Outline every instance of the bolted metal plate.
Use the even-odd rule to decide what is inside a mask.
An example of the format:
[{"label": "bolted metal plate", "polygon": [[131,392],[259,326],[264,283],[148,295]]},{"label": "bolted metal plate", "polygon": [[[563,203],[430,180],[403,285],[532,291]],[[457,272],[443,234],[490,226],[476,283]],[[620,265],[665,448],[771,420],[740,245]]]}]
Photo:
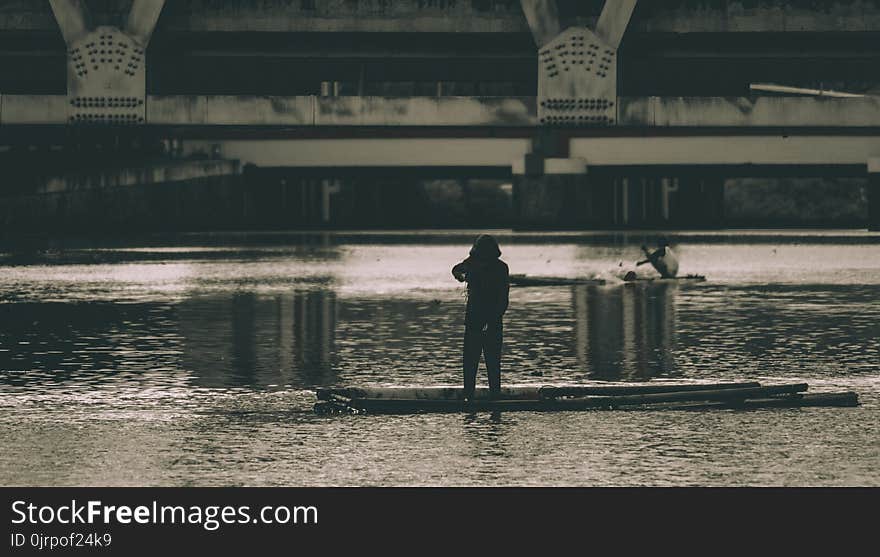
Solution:
[{"label": "bolted metal plate", "polygon": [[142,124],[145,120],[145,84],[146,80],[145,48],[118,28],[107,26],[97,28],[71,46],[68,51],[68,121],[72,124],[96,124],[127,125]]},{"label": "bolted metal plate", "polygon": [[541,124],[552,126],[602,126],[615,124],[616,119],[617,79],[617,51],[598,37],[592,30],[580,27],[572,27],[563,32],[539,51],[538,119]]}]

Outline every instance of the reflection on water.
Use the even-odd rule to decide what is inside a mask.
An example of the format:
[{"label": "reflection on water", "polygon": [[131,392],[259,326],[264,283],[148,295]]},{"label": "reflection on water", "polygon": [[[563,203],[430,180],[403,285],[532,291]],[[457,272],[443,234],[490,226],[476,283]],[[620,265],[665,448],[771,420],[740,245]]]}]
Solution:
[{"label": "reflection on water", "polygon": [[629,285],[611,290],[583,287],[573,289],[573,309],[576,320],[576,347],[579,366],[587,371],[591,379],[606,380],[644,381],[652,377],[675,374],[674,357],[674,330],[675,318],[674,299],[678,285],[670,284]]},{"label": "reflection on water", "polygon": [[182,366],[191,372],[194,385],[207,387],[240,386],[276,387],[281,385],[307,387],[333,382],[337,315],[338,310],[335,292],[315,290],[261,297],[249,292],[241,292],[226,296],[197,296],[183,301],[178,308],[179,333],[183,340]]},{"label": "reflection on water", "polygon": [[776,244],[682,243],[683,272],[707,273],[708,283],[622,283],[614,278],[639,249],[624,236],[618,242],[503,241],[504,257],[515,273],[604,276],[608,285],[553,288],[514,288],[506,321],[502,379],[508,384],[675,379],[807,381],[817,389],[856,389],[864,404],[861,408],[708,413],[591,413],[317,417],[311,411],[314,387],[338,384],[459,384],[465,297],[448,269],[467,252],[470,236],[423,243],[310,242],[306,245],[117,250],[52,254],[52,261],[16,257],[0,268],[0,455],[0,484],[443,485],[743,485],[879,485],[880,442],[878,391],[880,380],[880,243],[780,242]]},{"label": "reflection on water", "polygon": [[[73,388],[133,375],[154,383],[182,381],[200,387],[310,388],[343,382],[458,382],[463,300],[455,294],[426,300],[369,299],[340,300],[333,290],[309,290],[263,296],[250,292],[193,296],[175,305],[86,303],[37,305],[33,303],[0,305],[5,327],[1,334],[0,363],[4,384],[28,390],[60,384]],[[510,310],[504,363],[508,382],[525,380],[546,374],[599,380],[638,381],[675,374],[674,357],[675,285],[660,284],[610,289],[594,287],[562,288],[550,298],[530,299],[533,292],[514,292],[513,297],[521,303]],[[561,295],[569,294],[570,304]]]}]

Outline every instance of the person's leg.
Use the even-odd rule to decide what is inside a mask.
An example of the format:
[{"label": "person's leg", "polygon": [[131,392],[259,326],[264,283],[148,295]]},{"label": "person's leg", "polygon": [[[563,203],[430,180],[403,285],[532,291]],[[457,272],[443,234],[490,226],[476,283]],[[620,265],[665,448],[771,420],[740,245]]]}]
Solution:
[{"label": "person's leg", "polygon": [[482,349],[481,334],[481,327],[470,324],[466,324],[465,330],[463,356],[464,394],[465,398],[472,400],[475,392],[477,370]]},{"label": "person's leg", "polygon": [[483,343],[489,382],[490,392],[496,395],[500,394],[501,382],[501,355],[503,339],[503,325],[500,318],[495,322],[490,322],[483,336]]}]

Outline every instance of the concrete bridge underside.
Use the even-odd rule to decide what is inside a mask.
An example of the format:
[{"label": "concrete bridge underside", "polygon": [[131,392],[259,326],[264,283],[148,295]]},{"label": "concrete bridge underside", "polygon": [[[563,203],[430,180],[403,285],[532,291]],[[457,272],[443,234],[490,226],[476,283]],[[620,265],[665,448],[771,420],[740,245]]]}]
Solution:
[{"label": "concrete bridge underside", "polygon": [[[223,156],[262,166],[317,167],[395,167],[430,166],[509,167],[529,153],[538,127],[535,98],[472,98],[258,97],[203,96],[149,97],[146,104],[147,124],[143,132],[184,139],[187,152],[211,152],[218,145]],[[581,159],[589,166],[746,165],[865,166],[871,157],[880,156],[880,98],[658,98],[620,98],[615,127],[556,128],[568,156]],[[13,143],[18,136],[32,142],[33,133],[56,139],[68,134],[66,96],[2,95],[0,99],[0,138]]]},{"label": "concrete bridge underside", "polygon": [[[591,186],[594,175],[611,172],[663,175],[669,172],[870,176],[871,222],[880,224],[874,160],[880,157],[880,76],[868,71],[880,62],[880,3],[864,0],[825,2],[778,1],[674,0],[669,2],[533,0],[355,0],[301,1],[195,0],[45,1],[10,0],[0,10],[0,70],[30,67],[32,78],[0,78],[0,145],[64,145],[83,137],[136,135],[175,142],[178,156],[232,160],[241,165],[354,175],[371,171],[458,171],[513,178],[518,192],[540,205],[565,203],[552,192]],[[786,78],[794,86],[837,84],[863,92],[850,98],[748,96],[747,83],[766,76]],[[97,41],[122,47],[105,60]],[[401,81],[417,95],[369,94],[398,90]],[[549,225],[555,217],[539,207],[537,220]],[[460,93],[464,90],[502,92],[491,96]],[[235,90],[258,94],[221,94]]]}]

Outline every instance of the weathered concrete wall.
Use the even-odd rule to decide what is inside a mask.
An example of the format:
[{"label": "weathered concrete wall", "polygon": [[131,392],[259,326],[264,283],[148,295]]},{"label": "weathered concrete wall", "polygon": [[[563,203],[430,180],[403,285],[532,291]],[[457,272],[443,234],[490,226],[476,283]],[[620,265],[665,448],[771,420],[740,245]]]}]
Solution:
[{"label": "weathered concrete wall", "polygon": [[[228,96],[208,95],[204,96],[150,96],[147,103],[147,123],[157,125],[372,126],[533,126],[537,124],[535,97],[397,97]],[[618,105],[618,123],[623,126],[656,127],[880,127],[880,97],[849,98],[779,97],[622,97]],[[66,121],[65,96],[1,95],[0,100],[0,124],[31,124],[62,123]]]},{"label": "weathered concrete wall", "polygon": [[67,119],[67,97],[58,95],[0,95],[0,125],[32,125],[65,123]]},{"label": "weathered concrete wall", "polygon": [[234,96],[179,96],[177,97],[149,97],[147,104],[147,123],[161,125],[185,121],[195,125],[279,125],[312,126],[315,122],[315,98],[310,96],[296,97],[256,97]]},{"label": "weathered concrete wall", "polygon": [[[160,19],[158,32],[202,31],[323,32],[514,32],[528,31],[517,0],[349,0],[221,0],[175,0],[167,2]],[[0,30],[45,30],[57,28],[47,3],[28,0],[5,0],[0,7]],[[121,26],[131,0],[89,2],[94,19],[102,23],[112,21]]]},{"label": "weathered concrete wall", "polygon": [[147,121],[151,124],[180,125],[236,125],[357,126],[526,126],[535,124],[535,102],[533,98],[506,98],[424,97],[402,98],[374,97],[243,97],[221,96],[181,96],[177,97],[150,97],[147,107]]},{"label": "weathered concrete wall", "polygon": [[636,9],[635,20],[631,31],[674,33],[703,32],[849,31],[872,31],[880,28],[880,3],[876,0],[671,0],[661,2],[641,1]]},{"label": "weathered concrete wall", "polygon": [[405,125],[428,126],[526,126],[535,124],[535,101],[531,98],[481,98],[447,97],[430,98],[426,97],[402,98],[356,97],[323,98],[319,96],[316,100],[315,125]]},{"label": "weathered concrete wall", "polygon": [[220,4],[207,0],[192,0],[169,3],[166,30],[226,31],[231,30],[279,31],[415,32],[509,32],[522,31],[524,22],[518,1],[496,0],[398,0],[390,2],[386,0],[322,0],[311,2],[302,2],[293,0],[272,0],[257,3],[249,0],[229,0]]},{"label": "weathered concrete wall", "polygon": [[[157,32],[205,31],[324,32],[422,32],[530,33],[518,0],[174,0],[167,2]],[[880,0],[665,0],[639,2],[630,32],[684,33],[693,32],[837,31],[870,31],[880,29]],[[47,2],[30,0],[6,0],[0,4],[0,30],[58,30]],[[572,0],[559,2],[564,25],[578,24],[592,25],[602,0]],[[89,3],[95,23],[121,25],[131,0],[94,0]]]}]

